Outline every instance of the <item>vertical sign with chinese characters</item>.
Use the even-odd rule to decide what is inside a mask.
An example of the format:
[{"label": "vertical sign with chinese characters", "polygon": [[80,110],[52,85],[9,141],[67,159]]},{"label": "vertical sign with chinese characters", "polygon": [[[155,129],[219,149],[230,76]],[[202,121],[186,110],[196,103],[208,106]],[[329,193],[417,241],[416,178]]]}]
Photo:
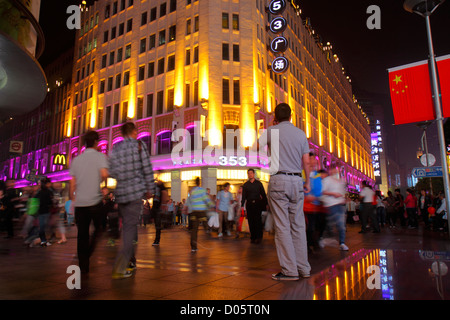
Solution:
[{"label": "vertical sign with chinese characters", "polygon": [[372,162],[374,170],[374,174],[376,181],[377,185],[381,183],[381,176],[380,157],[383,150],[381,124],[379,120],[376,120],[375,129],[375,133],[374,131],[371,135],[371,148]]},{"label": "vertical sign with chinese characters", "polygon": [[[275,54],[280,54],[272,61],[271,68],[274,73],[279,74],[283,73],[287,71],[289,67],[289,61],[282,55],[288,48],[288,40],[281,35],[287,28],[288,24],[285,18],[278,16],[271,20],[269,27],[270,31],[277,36],[271,41],[270,46],[270,50]],[[284,11],[287,5],[285,0],[272,0],[269,5],[267,9],[271,14],[276,15],[281,15]]]}]

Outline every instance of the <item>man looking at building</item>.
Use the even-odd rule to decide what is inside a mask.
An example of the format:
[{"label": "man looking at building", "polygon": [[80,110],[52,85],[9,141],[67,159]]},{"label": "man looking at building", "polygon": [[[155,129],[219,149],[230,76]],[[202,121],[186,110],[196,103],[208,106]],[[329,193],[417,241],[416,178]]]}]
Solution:
[{"label": "man looking at building", "polygon": [[[106,180],[108,176],[108,163],[105,155],[97,151],[99,136],[97,132],[90,131],[84,135],[84,141],[86,149],[82,154],[73,159],[70,169],[70,174],[72,178],[70,182],[70,199],[74,202],[75,212],[75,217],[78,230],[77,243],[77,248],[80,270],[83,273],[89,273],[89,259],[95,247],[95,241],[101,229],[102,199],[102,195],[100,187],[101,182]],[[96,229],[91,240],[90,238],[89,229],[92,220]]]},{"label": "man looking at building", "polygon": [[137,227],[139,223],[139,219],[143,204],[142,199],[146,199],[154,194],[155,188],[152,166],[150,162],[150,157],[148,153],[147,148],[144,144],[137,140],[137,129],[133,122],[128,122],[122,125],[121,130],[124,140],[116,144],[111,153],[109,161],[110,171],[110,175],[117,180],[117,185],[115,193],[116,201],[119,207],[119,212],[122,218],[123,228],[123,247],[121,251],[118,255],[113,270],[113,279],[120,279],[132,276],[132,271],[136,266],[136,261],[134,256],[135,250],[133,241],[137,242]]},{"label": "man looking at building", "polygon": [[[266,142],[271,153],[271,160],[278,160],[277,164],[271,164],[271,168],[276,167],[278,171],[271,170],[271,175],[269,185],[269,204],[274,218],[275,232],[275,241],[281,272],[272,275],[273,280],[298,280],[300,276],[305,278],[310,277],[311,268],[308,259],[305,219],[303,210],[304,194],[310,192],[310,186],[309,145],[305,133],[290,122],[291,116],[291,107],[285,103],[280,103],[275,110],[275,125],[267,129],[260,138],[262,148]],[[305,182],[303,182],[302,175],[303,168],[305,172]],[[274,139],[277,135],[280,139]]]}]

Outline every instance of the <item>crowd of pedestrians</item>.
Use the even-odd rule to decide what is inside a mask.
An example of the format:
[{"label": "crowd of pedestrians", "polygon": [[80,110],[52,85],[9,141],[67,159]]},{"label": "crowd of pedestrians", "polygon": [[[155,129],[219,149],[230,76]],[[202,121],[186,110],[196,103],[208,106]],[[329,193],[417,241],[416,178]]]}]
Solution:
[{"label": "crowd of pedestrians", "polygon": [[[136,247],[138,243],[138,226],[154,225],[155,235],[153,246],[161,246],[163,229],[179,226],[190,232],[190,246],[192,254],[198,251],[198,234],[200,226],[211,236],[216,233],[218,239],[249,233],[250,243],[257,245],[262,243],[264,231],[273,232],[281,272],[272,275],[273,280],[296,280],[310,276],[309,254],[331,245],[343,251],[349,251],[346,241],[347,224],[361,224],[361,235],[369,232],[380,233],[383,227],[417,229],[421,220],[428,230],[446,231],[447,216],[443,191],[433,198],[427,191],[408,189],[404,197],[398,188],[384,196],[364,180],[360,193],[348,193],[345,181],[340,176],[337,164],[333,163],[326,168],[310,150],[304,132],[291,124],[291,107],[282,103],[276,107],[274,125],[263,133],[266,146],[279,163],[270,179],[267,194],[263,185],[256,177],[254,169],[247,169],[248,180],[233,193],[231,184],[226,182],[215,196],[210,189],[202,187],[200,177],[195,178],[195,185],[181,202],[174,202],[163,182],[155,181],[150,157],[146,146],[137,139],[137,129],[131,121],[122,125],[123,141],[116,144],[108,156],[98,151],[99,134],[92,130],[84,136],[85,152],[73,159],[70,168],[71,179],[68,190],[63,188],[61,183],[44,179],[37,185],[24,188],[19,195],[11,179],[0,185],[0,224],[8,239],[14,237],[13,218],[20,218],[23,224],[20,233],[25,245],[47,247],[55,243],[62,245],[67,242],[66,228],[77,227],[77,255],[82,273],[89,273],[89,261],[103,232],[107,232],[107,246],[115,246],[121,241],[121,247],[114,262],[112,276],[115,280],[131,277],[136,267]],[[110,176],[117,181],[114,191],[100,185]],[[278,130],[279,140],[272,151],[271,130]]]}]

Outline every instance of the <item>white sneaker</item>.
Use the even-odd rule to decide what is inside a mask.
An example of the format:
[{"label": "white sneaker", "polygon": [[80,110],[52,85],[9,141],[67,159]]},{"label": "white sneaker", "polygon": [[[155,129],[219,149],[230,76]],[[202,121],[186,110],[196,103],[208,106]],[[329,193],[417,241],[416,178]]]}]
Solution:
[{"label": "white sneaker", "polygon": [[219,238],[223,237],[223,233],[219,233],[218,236]]},{"label": "white sneaker", "polygon": [[231,232],[229,231],[227,231],[227,236],[231,236]]},{"label": "white sneaker", "polygon": [[[324,238],[322,241],[322,243],[323,247],[327,246],[334,247],[338,247],[338,241],[336,239],[330,238]],[[319,244],[320,246],[320,241]]]},{"label": "white sneaker", "polygon": [[349,250],[348,246],[346,246],[343,242],[340,246],[340,250],[344,251],[348,251]]}]

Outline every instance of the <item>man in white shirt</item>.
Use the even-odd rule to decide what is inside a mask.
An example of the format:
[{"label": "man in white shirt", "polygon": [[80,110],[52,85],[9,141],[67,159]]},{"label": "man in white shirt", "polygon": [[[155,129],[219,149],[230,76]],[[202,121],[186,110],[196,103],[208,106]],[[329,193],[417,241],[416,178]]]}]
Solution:
[{"label": "man in white shirt", "polygon": [[368,181],[362,181],[363,188],[360,193],[360,198],[362,202],[361,222],[362,228],[359,233],[367,233],[367,227],[368,220],[370,217],[372,227],[374,233],[379,233],[380,229],[375,211],[375,208],[373,204],[374,200],[375,193],[367,182]]},{"label": "man in white shirt", "polygon": [[[327,217],[327,233],[332,235],[332,229],[336,227],[339,234],[339,246],[340,250],[347,251],[349,250],[345,243],[345,235],[346,231],[345,218],[345,199],[346,187],[344,182],[339,179],[339,172],[337,169],[336,165],[332,165],[329,171],[329,175],[322,180],[322,194],[321,198],[324,207],[328,210]],[[324,240],[320,242],[322,248],[328,242]]]},{"label": "man in white shirt", "polygon": [[[89,131],[84,137],[86,149],[84,153],[73,159],[70,169],[70,174],[72,178],[70,182],[70,199],[74,202],[75,212],[75,216],[78,230],[77,241],[77,250],[79,262],[79,266],[82,273],[89,273],[89,258],[93,251],[95,246],[95,240],[101,228],[102,200],[102,195],[100,187],[101,182],[107,179],[108,175],[108,163],[105,155],[97,151],[99,136],[97,132],[93,131]],[[94,221],[95,232],[91,241],[89,231],[91,221]]]}]

